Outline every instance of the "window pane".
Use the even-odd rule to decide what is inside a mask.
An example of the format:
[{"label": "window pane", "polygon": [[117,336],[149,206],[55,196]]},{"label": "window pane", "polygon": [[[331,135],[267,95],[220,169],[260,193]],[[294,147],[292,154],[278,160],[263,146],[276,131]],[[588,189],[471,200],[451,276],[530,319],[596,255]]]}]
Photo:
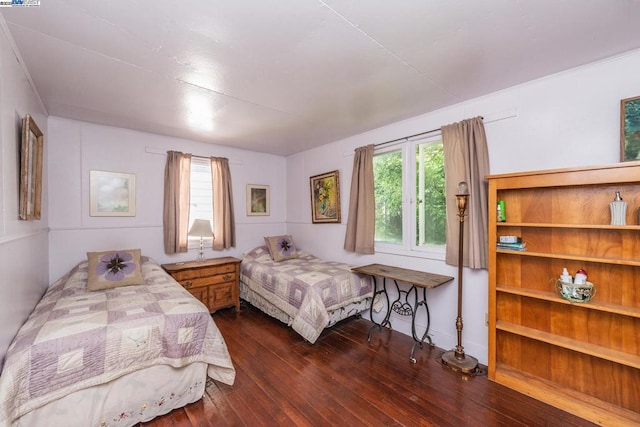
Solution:
[{"label": "window pane", "polygon": [[403,229],[402,230],[403,219],[402,208],[403,210],[402,197],[402,152],[399,150],[374,155],[374,181],[375,203],[375,240],[378,241],[396,243],[402,243]]},{"label": "window pane", "polygon": [[213,222],[212,184],[210,161],[208,159],[192,158],[191,167],[190,205],[189,228],[196,219],[208,219]]},{"label": "window pane", "polygon": [[416,231],[415,241],[417,246],[432,245],[444,245],[446,241],[445,232],[446,208],[444,162],[444,155],[442,141],[438,141],[416,145]]}]

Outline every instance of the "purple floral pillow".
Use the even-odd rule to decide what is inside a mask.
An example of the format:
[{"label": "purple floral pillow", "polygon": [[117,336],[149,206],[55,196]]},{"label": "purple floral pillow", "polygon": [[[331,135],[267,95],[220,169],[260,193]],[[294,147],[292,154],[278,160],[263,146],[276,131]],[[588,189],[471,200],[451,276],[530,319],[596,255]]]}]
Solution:
[{"label": "purple floral pillow", "polygon": [[298,257],[296,247],[291,236],[291,235],[284,235],[280,236],[263,237],[272,258],[275,262]]},{"label": "purple floral pillow", "polygon": [[141,267],[140,260],[141,252],[139,248],[132,250],[107,251],[103,252],[88,252],[88,276],[87,289],[93,291],[131,285],[140,285],[144,283],[141,273]]}]

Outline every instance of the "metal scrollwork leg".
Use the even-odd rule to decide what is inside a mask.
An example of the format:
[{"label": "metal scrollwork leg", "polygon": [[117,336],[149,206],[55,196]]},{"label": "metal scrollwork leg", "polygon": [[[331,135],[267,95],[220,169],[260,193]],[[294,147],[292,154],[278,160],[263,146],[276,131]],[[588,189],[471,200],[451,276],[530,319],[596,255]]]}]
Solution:
[{"label": "metal scrollwork leg", "polygon": [[[412,318],[412,331],[414,342],[410,355],[410,361],[415,364],[416,360],[414,356],[417,345],[422,350],[425,339],[428,340],[430,347],[436,347],[429,334],[430,326],[430,314],[426,298],[426,289],[422,287],[422,300],[418,302],[418,291],[415,287],[411,290],[414,290],[415,300]],[[415,325],[415,319],[419,307],[424,307],[427,318],[427,324],[424,332],[420,338],[417,335]]]},{"label": "metal scrollwork leg", "polygon": [[[376,328],[380,331],[384,327],[391,327],[391,323],[389,319],[391,311],[391,307],[388,294],[386,290],[386,278],[383,278],[383,284],[381,289],[378,289],[377,282],[376,278],[374,276],[374,290],[370,312],[370,319],[373,324],[369,329],[367,341],[370,342],[373,330]],[[386,300],[386,304],[387,310],[384,319],[379,323],[374,320],[373,315],[374,308],[373,305],[376,299],[376,295],[384,294]]]},{"label": "metal scrollwork leg", "polygon": [[429,334],[430,326],[430,313],[426,298],[426,290],[427,289],[423,288],[423,300],[420,304],[424,306],[427,318],[427,323],[425,331],[422,338],[423,342],[425,338],[428,340],[429,344],[431,347],[435,347],[435,345],[432,340]]}]

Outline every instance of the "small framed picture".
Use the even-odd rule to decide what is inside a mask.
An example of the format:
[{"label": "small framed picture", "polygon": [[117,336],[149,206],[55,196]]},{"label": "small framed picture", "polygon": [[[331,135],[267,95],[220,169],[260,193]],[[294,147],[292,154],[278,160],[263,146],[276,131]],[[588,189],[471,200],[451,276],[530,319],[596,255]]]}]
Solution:
[{"label": "small framed picture", "polygon": [[246,211],[248,216],[266,216],[270,215],[270,187],[267,185],[262,185],[248,184],[246,191]]},{"label": "small framed picture", "polygon": [[621,161],[627,161],[640,160],[640,96],[621,100],[621,144],[620,148],[621,156]]},{"label": "small framed picture", "polygon": [[337,170],[310,177],[311,207],[313,223],[341,223],[341,217],[339,183],[339,172]]},{"label": "small framed picture", "polygon": [[100,171],[90,171],[90,216],[136,216],[135,181],[135,174]]}]

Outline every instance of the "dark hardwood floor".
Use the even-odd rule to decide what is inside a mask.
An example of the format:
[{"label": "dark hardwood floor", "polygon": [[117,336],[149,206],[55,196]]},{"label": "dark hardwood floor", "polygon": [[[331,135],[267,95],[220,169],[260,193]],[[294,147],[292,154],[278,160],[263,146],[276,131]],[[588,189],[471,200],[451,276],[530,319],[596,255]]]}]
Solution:
[{"label": "dark hardwood floor", "polygon": [[313,346],[286,326],[244,303],[239,314],[231,308],[214,313],[214,319],[224,336],[237,372],[235,384],[231,386],[208,381],[203,399],[143,425],[156,427],[175,426],[320,426],[338,425],[351,426],[369,425],[374,426],[400,425],[407,426],[589,426],[593,424],[488,380],[486,375],[466,376],[444,367],[437,361],[444,350],[427,346],[416,351],[417,364],[410,363],[409,354],[413,341],[409,336],[387,329],[374,333],[370,344],[366,339],[371,322],[363,319],[348,319],[325,331]]}]

